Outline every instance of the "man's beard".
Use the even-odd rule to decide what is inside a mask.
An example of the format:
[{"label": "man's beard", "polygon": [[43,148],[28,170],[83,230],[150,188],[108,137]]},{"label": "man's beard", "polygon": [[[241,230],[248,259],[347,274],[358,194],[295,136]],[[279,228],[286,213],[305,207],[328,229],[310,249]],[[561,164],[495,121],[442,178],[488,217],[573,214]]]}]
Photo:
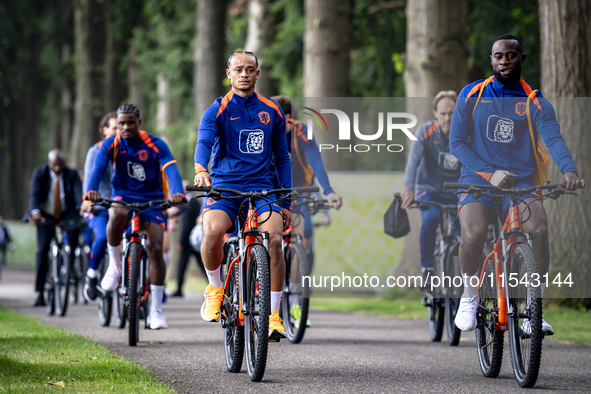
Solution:
[{"label": "man's beard", "polygon": [[512,85],[518,82],[519,82],[521,75],[521,66],[519,63],[508,76],[502,76],[499,71],[495,71],[495,77],[497,81],[504,85]]}]

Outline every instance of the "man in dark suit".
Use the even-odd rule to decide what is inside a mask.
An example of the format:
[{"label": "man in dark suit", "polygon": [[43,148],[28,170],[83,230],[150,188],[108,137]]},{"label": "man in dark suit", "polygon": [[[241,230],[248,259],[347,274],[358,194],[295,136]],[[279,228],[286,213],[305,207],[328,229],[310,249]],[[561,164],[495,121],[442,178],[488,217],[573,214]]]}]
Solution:
[{"label": "man in dark suit", "polygon": [[[45,305],[43,293],[48,266],[48,254],[52,237],[55,233],[56,222],[73,222],[80,219],[79,210],[82,194],[82,185],[78,172],[65,166],[65,160],[63,152],[58,149],[52,149],[48,155],[48,163],[35,169],[31,180],[29,194],[29,210],[24,219],[37,224],[37,238],[38,248],[36,258],[36,271],[37,275],[35,289],[39,293],[32,306],[41,306]],[[65,229],[68,235],[68,242],[70,246],[70,265],[73,261],[75,250],[78,244],[79,229],[75,227]]]}]

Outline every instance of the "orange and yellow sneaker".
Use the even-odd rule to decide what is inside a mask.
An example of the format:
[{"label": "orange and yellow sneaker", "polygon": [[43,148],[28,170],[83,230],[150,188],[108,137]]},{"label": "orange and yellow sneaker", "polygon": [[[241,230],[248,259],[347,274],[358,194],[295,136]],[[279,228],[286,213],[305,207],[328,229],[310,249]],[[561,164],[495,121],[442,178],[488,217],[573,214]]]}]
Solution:
[{"label": "orange and yellow sneaker", "polygon": [[215,287],[211,284],[209,284],[206,289],[204,295],[205,300],[201,308],[201,316],[203,320],[210,322],[215,322],[219,321],[220,315],[220,310],[224,297],[224,290],[223,286],[218,288]]},{"label": "orange and yellow sneaker", "polygon": [[269,338],[268,336],[270,342],[278,342],[282,338],[287,338],[286,334],[283,321],[279,315],[278,310],[271,313],[269,317]]}]

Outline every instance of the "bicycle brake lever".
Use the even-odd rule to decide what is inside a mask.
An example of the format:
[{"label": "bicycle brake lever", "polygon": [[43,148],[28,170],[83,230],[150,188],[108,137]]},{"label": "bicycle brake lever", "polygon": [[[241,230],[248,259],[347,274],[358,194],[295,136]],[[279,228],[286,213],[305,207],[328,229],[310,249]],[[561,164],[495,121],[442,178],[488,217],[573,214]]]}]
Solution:
[{"label": "bicycle brake lever", "polygon": [[210,196],[213,200],[218,201],[221,199],[221,194],[220,192],[215,190],[211,190],[209,193],[209,198]]}]

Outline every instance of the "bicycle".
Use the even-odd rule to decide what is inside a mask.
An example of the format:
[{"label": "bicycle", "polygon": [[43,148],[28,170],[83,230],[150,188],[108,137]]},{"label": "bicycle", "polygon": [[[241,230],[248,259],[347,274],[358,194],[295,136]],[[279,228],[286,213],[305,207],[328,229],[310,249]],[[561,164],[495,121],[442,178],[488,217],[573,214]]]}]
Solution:
[{"label": "bicycle", "polygon": [[85,222],[82,222],[80,229],[82,230],[80,235],[78,245],[75,250],[75,256],[72,268],[72,277],[71,288],[69,294],[71,303],[77,303],[79,298],[78,294],[78,290],[80,290],[80,297],[86,305],[88,302],[82,293],[84,286],[80,286],[84,281],[85,275],[88,269],[90,258],[91,249],[90,245],[86,243],[82,232],[87,226]]},{"label": "bicycle", "polygon": [[[115,293],[118,293],[118,290],[112,291],[107,291],[103,289],[100,285],[97,285],[98,310],[99,324],[104,327],[110,325],[111,318],[113,313],[113,306],[117,301]],[[108,265],[108,256],[107,254],[101,263],[100,262],[99,269],[99,274],[98,276],[99,284],[107,269]],[[116,314],[120,312],[115,311]]]},{"label": "bicycle", "polygon": [[[310,275],[312,270],[312,262],[307,253],[303,245],[303,239],[302,235],[298,234],[294,236],[293,231],[295,218],[293,218],[291,225],[283,234],[283,248],[286,266],[284,283],[282,295],[281,313],[285,324],[287,338],[290,342],[295,344],[300,343],[303,338],[307,325],[309,309],[309,290],[301,285],[301,277]],[[329,209],[330,207],[327,200],[317,200],[307,196],[300,196],[307,200],[297,203],[293,203],[293,207],[303,206],[306,213],[312,216],[322,209]],[[298,215],[300,219],[303,217]]]},{"label": "bicycle", "polygon": [[[236,236],[229,239],[223,245],[224,254],[223,263],[225,267],[224,291],[225,297],[221,307],[220,321],[224,331],[224,338],[226,365],[229,372],[236,373],[241,370],[245,349],[248,378],[252,381],[261,381],[265,373],[268,345],[269,341],[279,342],[279,338],[268,338],[270,307],[270,258],[268,252],[269,232],[260,232],[256,204],[257,199],[264,199],[268,205],[286,197],[277,197],[276,194],[312,191],[311,188],[280,189],[246,192],[225,188],[188,186],[186,191],[201,191],[207,194],[195,198],[206,197],[217,199],[244,198],[240,210],[248,204],[246,217],[239,215],[241,229]],[[222,195],[227,192],[231,195]]]},{"label": "bicycle", "polygon": [[[478,288],[480,300],[477,310],[477,322],[476,333],[477,351],[482,372],[485,377],[497,378],[501,368],[504,336],[505,331],[509,331],[510,351],[513,370],[517,382],[521,387],[530,388],[535,385],[539,372],[543,339],[542,322],[541,278],[533,249],[533,235],[522,230],[522,219],[533,201],[550,198],[555,199],[564,194],[578,195],[577,193],[564,191],[565,184],[550,184],[521,189],[514,188],[506,189],[490,185],[481,185],[458,183],[444,183],[445,188],[466,189],[455,194],[467,193],[476,198],[487,196],[493,198],[497,209],[501,198],[510,197],[510,209],[503,223],[500,218],[492,222],[492,235],[485,244],[483,265],[480,271]],[[535,192],[539,196],[527,204],[520,214],[518,203],[524,201],[521,197]],[[544,190],[549,191],[542,196]]]},{"label": "bicycle", "polygon": [[[428,307],[428,316],[430,337],[434,343],[442,340],[444,323],[445,325],[449,346],[458,346],[462,331],[456,327],[454,322],[463,290],[463,284],[458,286],[454,285],[453,278],[461,277],[461,269],[457,255],[454,250],[459,241],[455,233],[455,225],[457,209],[457,204],[443,204],[433,201],[424,201],[416,200],[409,207],[425,210],[431,205],[439,209],[441,218],[436,235],[435,248],[433,256],[433,272],[432,277],[439,277],[438,286],[433,286],[433,291],[426,291],[422,302],[424,306]],[[426,284],[421,284],[426,288]]]},{"label": "bicycle", "polygon": [[[129,323],[128,330],[128,346],[136,346],[139,339],[140,318],[144,320],[144,328],[148,328],[147,324],[149,299],[149,262],[146,248],[147,234],[140,232],[140,214],[147,210],[166,210],[173,205],[167,200],[159,200],[142,203],[130,203],[101,199],[95,204],[108,209],[114,205],[119,205],[128,208],[131,213],[131,218],[130,222],[131,232],[124,232],[122,245],[123,265],[120,288],[112,292],[121,294],[124,309],[126,309],[126,319]],[[116,301],[118,312],[120,313],[119,300]]]},{"label": "bicycle", "polygon": [[50,226],[57,227],[52,239],[50,246],[48,259],[49,265],[44,289],[45,297],[47,301],[46,308],[46,312],[49,316],[56,314],[61,317],[66,316],[68,305],[70,288],[74,286],[75,278],[72,273],[72,262],[70,262],[70,246],[64,243],[64,229],[73,230],[81,228],[83,224],[81,219],[75,219],[63,221],[58,221],[47,219],[38,223],[38,226]]}]

